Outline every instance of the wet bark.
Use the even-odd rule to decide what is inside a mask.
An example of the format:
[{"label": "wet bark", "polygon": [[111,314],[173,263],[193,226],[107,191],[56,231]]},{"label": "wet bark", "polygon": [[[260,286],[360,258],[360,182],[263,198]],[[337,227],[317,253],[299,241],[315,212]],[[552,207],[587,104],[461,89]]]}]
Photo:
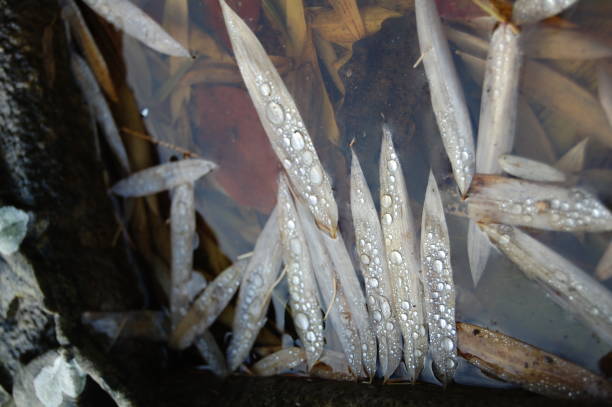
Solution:
[{"label": "wet bark", "polygon": [[[121,247],[112,243],[118,227],[104,180],[104,169],[97,156],[91,122],[87,108],[70,74],[68,45],[56,0],[0,0],[0,186],[0,205],[13,205],[32,214],[29,231],[19,253],[0,262],[0,386],[10,392],[15,374],[19,367],[48,350],[63,346],[74,349],[84,367],[98,379],[103,378],[117,403],[122,405],[165,406],[244,405],[349,406],[384,405],[388,406],[487,405],[567,405],[520,391],[503,391],[451,386],[447,391],[432,385],[386,386],[335,382],[286,377],[262,378],[235,376],[222,381],[183,365],[189,354],[171,355],[163,344],[124,341],[106,350],[79,323],[82,311],[119,311],[141,309],[147,306],[134,271],[134,265]],[[100,388],[90,382],[79,405],[114,405]]]}]

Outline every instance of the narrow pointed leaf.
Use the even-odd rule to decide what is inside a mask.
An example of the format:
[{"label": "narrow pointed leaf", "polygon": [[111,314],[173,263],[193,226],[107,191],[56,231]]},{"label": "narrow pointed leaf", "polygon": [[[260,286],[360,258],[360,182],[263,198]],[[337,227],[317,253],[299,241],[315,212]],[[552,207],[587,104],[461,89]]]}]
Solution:
[{"label": "narrow pointed leaf", "polygon": [[139,8],[128,0],[83,0],[87,5],[116,28],[135,38],[154,50],[168,55],[180,57],[190,57],[189,52],[179,43],[173,38],[156,22]]},{"label": "narrow pointed leaf", "polygon": [[[598,94],[600,103],[606,115],[609,124],[612,128],[612,75],[609,70],[605,65],[602,64],[597,67],[597,76]],[[608,136],[612,139],[611,135]]]},{"label": "narrow pointed leaf", "polygon": [[596,266],[595,275],[599,280],[605,280],[612,277],[612,244],[609,244],[607,248]]},{"label": "narrow pointed leaf", "polygon": [[514,4],[512,18],[513,22],[519,25],[533,23],[556,15],[577,2],[577,0],[517,0]]},{"label": "narrow pointed leaf", "polygon": [[184,349],[191,345],[196,337],[204,332],[217,318],[225,308],[237,290],[239,286],[242,275],[247,265],[246,259],[241,260],[229,267],[216,277],[195,300],[187,313],[181,320],[174,331],[171,340],[171,345],[178,349]]},{"label": "narrow pointed leaf", "polygon": [[216,164],[206,160],[198,159],[189,159],[163,164],[142,170],[122,180],[113,186],[112,192],[123,197],[138,197],[155,194],[175,187],[182,184],[194,182],[201,177],[217,167]]},{"label": "narrow pointed leaf", "polygon": [[423,276],[425,310],[430,342],[429,346],[433,362],[433,371],[437,378],[445,385],[452,381],[457,367],[457,342],[455,326],[455,289],[450,258],[450,247],[448,231],[439,191],[434,176],[430,173],[423,209],[421,236],[421,265]]},{"label": "narrow pointed leaf", "polygon": [[408,375],[408,380],[415,381],[422,370],[425,356],[427,352],[427,338],[424,319],[422,286],[420,280],[420,263],[417,252],[418,238],[416,234],[412,211],[409,205],[409,199],[400,162],[393,145],[392,136],[389,129],[385,124],[383,131],[380,164],[380,189],[381,221],[384,238],[384,242],[393,300],[392,302],[403,339],[404,360]]},{"label": "narrow pointed leaf", "polygon": [[213,373],[219,377],[226,377],[229,373],[225,358],[214,337],[207,329],[195,341],[195,346],[200,354],[207,362],[207,366]]},{"label": "narrow pointed leaf", "polygon": [[499,164],[504,172],[513,176],[524,179],[533,181],[552,182],[564,182],[567,178],[564,172],[546,164],[526,158],[514,155],[504,154],[499,157]]},{"label": "narrow pointed leaf", "polygon": [[306,362],[306,354],[304,349],[296,347],[289,347],[275,352],[265,357],[252,366],[252,369],[255,374],[259,376],[272,376],[280,374],[298,367]]},{"label": "narrow pointed leaf", "polygon": [[473,134],[468,111],[463,92],[442,27],[435,2],[430,0],[415,0],[415,8],[419,43],[425,69],[429,84],[433,108],[445,148],[453,169],[456,182],[462,194],[466,193],[473,177],[475,160]]},{"label": "narrow pointed leaf", "polygon": [[582,320],[585,325],[595,332],[607,343],[612,344],[612,295],[609,290],[590,276],[554,251],[515,227],[495,224],[481,224],[482,229],[486,232],[494,244],[530,278],[534,280],[549,294],[552,299],[568,312]]},{"label": "narrow pointed leaf", "polygon": [[172,194],[170,222],[171,240],[171,283],[170,304],[172,325],[174,328],[187,312],[190,301],[188,286],[193,271],[193,245],[196,226],[194,188],[193,183],[187,183],[175,187]]},{"label": "narrow pointed leaf", "polygon": [[491,175],[477,174],[468,199],[468,216],[478,222],[491,222],[530,227],[548,230],[573,231],[587,231],[591,232],[612,230],[612,215],[598,199],[583,189],[577,188],[567,188],[563,186]]},{"label": "narrow pointed leaf", "polygon": [[97,122],[101,125],[105,139],[125,172],[130,172],[129,160],[124,146],[111,111],[104,97],[93,73],[85,61],[79,56],[73,53],[71,57],[72,70],[79,85],[93,111]]},{"label": "narrow pointed leaf", "polygon": [[289,287],[289,301],[294,325],[306,351],[306,355],[309,371],[322,354],[324,344],[322,319],[315,278],[312,268],[312,264],[306,241],[288,185],[287,177],[280,175],[279,182],[277,205],[278,209],[278,221],[281,239],[282,255],[287,272],[287,279]]},{"label": "narrow pointed leaf", "polygon": [[[391,376],[399,364],[402,355],[400,331],[392,304],[393,298],[381,228],[371,194],[356,155],[353,150],[352,157],[350,195],[352,215],[357,245],[357,252],[366,288],[367,302],[371,323],[377,338],[379,359],[383,376],[386,380]],[[391,261],[398,264],[404,261],[399,252],[393,252],[389,254]]]},{"label": "narrow pointed leaf", "polygon": [[352,372],[358,377],[363,377],[361,346],[361,341],[357,328],[354,314],[338,275],[339,271],[335,268],[330,255],[323,242],[321,232],[317,229],[313,219],[307,208],[297,202],[298,214],[311,257],[313,269],[321,295],[323,308],[328,311],[326,324],[330,324],[337,336],[347,361],[351,367]]},{"label": "narrow pointed leaf", "polygon": [[313,213],[318,225],[333,237],[337,231],[338,213],[329,178],[320,161],[314,146],[294,101],[263,47],[251,30],[227,4],[224,0],[220,0],[226,25],[239,68],[246,86],[271,144],[288,175],[294,191]]},{"label": "narrow pointed leaf", "polygon": [[569,59],[574,60],[607,58],[612,56],[612,48],[605,43],[581,31],[563,28],[547,27],[540,27],[532,32],[526,42],[525,40],[525,52],[529,57],[547,59]]},{"label": "narrow pointed leaf", "polygon": [[232,338],[227,351],[229,369],[233,372],[247,356],[259,332],[266,322],[265,315],[269,304],[272,287],[279,273],[281,264],[281,249],[278,225],[278,208],[272,212],[257,241],[248,265],[243,275],[234,317]]},{"label": "narrow pointed leaf", "polygon": [[560,158],[555,165],[558,169],[567,173],[576,173],[582,171],[585,167],[587,147],[589,142],[589,138],[586,138],[580,142],[573,147]]},{"label": "narrow pointed leaf", "polygon": [[506,381],[517,384],[530,391],[551,397],[577,399],[601,399],[610,400],[612,396],[612,385],[604,379],[586,370],[555,355],[544,351],[509,336],[478,326],[466,323],[458,323],[457,327],[459,342],[459,353],[469,362],[479,368],[485,373]]}]

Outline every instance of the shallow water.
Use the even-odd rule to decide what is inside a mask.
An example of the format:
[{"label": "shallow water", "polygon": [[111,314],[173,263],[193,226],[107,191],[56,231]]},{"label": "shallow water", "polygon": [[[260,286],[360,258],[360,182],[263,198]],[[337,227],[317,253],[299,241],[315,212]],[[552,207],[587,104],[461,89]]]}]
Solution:
[{"label": "shallow water", "polygon": [[[198,208],[200,214],[214,231],[222,251],[231,259],[250,251],[275,200],[276,175],[279,168],[235,68],[215,70],[212,61],[220,66],[231,65],[230,52],[217,21],[205,16],[207,12],[200,2],[190,2],[188,31],[183,24],[166,25],[167,29],[177,38],[189,36],[189,49],[201,55],[194,61],[168,60],[127,37],[123,42],[128,77],[148,130],[153,137],[186,148],[218,163],[221,169],[213,176],[201,181],[197,188]],[[353,140],[373,196],[378,197],[378,162],[383,118],[390,124],[407,183],[416,225],[420,225],[421,207],[430,166],[447,176],[437,181],[444,185],[453,185],[434,122],[423,67],[412,68],[419,55],[413,12],[408,9],[401,12],[403,16],[387,20],[380,31],[355,44],[352,58],[337,74],[347,88],[343,97],[320,57],[318,67],[311,64],[294,65],[291,58],[280,59],[278,65],[288,87],[293,94],[325,167],[332,177],[340,213],[340,227],[349,246],[353,248],[348,191],[349,143]],[[465,217],[447,214],[451,239],[452,261],[457,292],[457,318],[499,331],[556,354],[596,372],[598,360],[611,349],[586,327],[550,300],[542,290],[500,253],[493,251],[482,279],[476,289],[472,285],[466,250],[467,222]],[[519,114],[515,151],[551,164],[581,139],[585,132],[574,119],[532,98],[522,82],[522,94],[543,124],[549,149],[535,144],[534,129],[529,129],[524,115]],[[590,274],[610,239],[610,234],[574,234],[534,230],[532,235],[552,247]],[[610,7],[596,1],[584,1],[563,16],[569,21],[592,31],[612,18]],[[270,23],[266,15],[250,10],[257,35],[271,54],[284,56],[292,49]],[[480,86],[468,64],[456,56],[455,62],[460,74],[475,131],[480,109]],[[552,65],[595,94],[594,63],[565,60]],[[601,143],[592,142],[585,169],[612,170],[612,154]],[[492,386],[494,382],[463,363],[455,379],[459,382]],[[321,82],[325,85],[335,111],[339,131],[337,135],[329,126],[321,100]],[[164,21],[163,0],[135,1],[160,20]],[[466,31],[465,16],[450,9],[447,16],[457,19],[444,24]],[[159,147],[160,160],[167,161],[178,153]],[[612,46],[612,37],[603,28],[597,34]],[[605,193],[610,184],[591,184]],[[451,50],[467,50],[451,42]],[[385,2],[396,6],[402,1]]]}]

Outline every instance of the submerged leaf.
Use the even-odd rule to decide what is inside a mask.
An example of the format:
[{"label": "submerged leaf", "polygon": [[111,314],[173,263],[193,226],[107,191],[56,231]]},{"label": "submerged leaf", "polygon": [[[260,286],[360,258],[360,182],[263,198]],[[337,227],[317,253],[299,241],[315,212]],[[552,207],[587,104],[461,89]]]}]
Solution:
[{"label": "submerged leaf", "polygon": [[554,251],[515,227],[495,224],[480,224],[481,228],[487,233],[492,242],[531,279],[535,280],[550,296],[558,304],[568,312],[573,314],[579,318],[606,342],[612,345],[612,295],[608,289],[590,276]]},{"label": "submerged leaf", "polygon": [[603,378],[592,373],[555,355],[546,352],[509,336],[478,326],[466,323],[457,323],[457,327],[459,343],[459,353],[469,362],[479,368],[485,373],[496,377],[502,380],[517,384],[530,391],[548,396],[575,399],[597,399],[610,400],[612,396],[612,385]]},{"label": "submerged leaf", "polygon": [[87,5],[116,28],[137,39],[149,47],[159,52],[173,56],[182,57],[190,57],[189,52],[179,43],[168,34],[162,27],[135,5],[128,0],[83,0]]},{"label": "submerged leaf", "polygon": [[555,165],[558,169],[567,173],[576,173],[584,170],[586,159],[586,154],[589,138],[586,138],[580,142],[573,147],[568,151],[559,159]]},{"label": "submerged leaf", "polygon": [[603,254],[596,267],[595,276],[600,280],[605,280],[612,277],[612,242],[607,248]]},{"label": "submerged leaf", "polygon": [[576,30],[555,28],[553,27],[540,27],[530,33],[528,38],[525,42],[525,51],[526,55],[533,58],[552,59],[594,59],[607,58],[612,56],[612,48],[605,43],[583,32]]},{"label": "submerged leaf", "polygon": [[439,191],[434,176],[430,173],[423,209],[421,233],[421,266],[423,275],[424,301],[430,341],[429,347],[433,361],[433,371],[436,377],[445,385],[452,381],[458,364],[456,355],[457,341],[455,326],[455,289],[451,264],[449,236]]}]

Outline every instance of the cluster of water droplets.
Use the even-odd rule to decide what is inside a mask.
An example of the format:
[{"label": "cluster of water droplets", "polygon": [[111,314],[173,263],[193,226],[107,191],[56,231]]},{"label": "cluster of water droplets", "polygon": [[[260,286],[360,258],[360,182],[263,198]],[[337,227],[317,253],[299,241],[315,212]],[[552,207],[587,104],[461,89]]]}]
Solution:
[{"label": "cluster of water droplets", "polygon": [[283,104],[282,93],[287,93],[286,89],[280,90],[275,87],[269,73],[256,75],[256,85],[260,98],[264,99],[265,109],[265,118],[272,127],[276,137],[271,142],[292,182],[296,186],[295,190],[307,205],[317,220],[322,221],[324,226],[335,229],[337,221],[337,209],[332,193],[329,179],[321,164],[311,139],[297,109],[292,101]]},{"label": "cluster of water droplets", "polygon": [[505,200],[499,203],[500,210],[517,218],[517,224],[524,224],[528,225],[540,218],[545,219],[537,223],[546,222],[552,229],[570,231],[584,229],[608,229],[612,227],[612,217],[607,209],[597,199],[587,192],[576,188],[569,191],[565,197],[539,200],[531,198],[512,200]]},{"label": "cluster of water droplets", "polygon": [[440,225],[428,224],[423,234],[422,251],[422,262],[425,281],[424,287],[426,315],[429,332],[430,346],[435,367],[447,377],[452,377],[457,364],[456,346],[457,340],[455,322],[455,301],[454,286],[450,261],[449,249],[443,236]]},{"label": "cluster of water droplets", "polygon": [[279,188],[279,224],[281,240],[283,247],[283,258],[287,272],[290,297],[290,303],[294,324],[307,353],[309,364],[314,363],[320,356],[323,350],[323,333],[321,312],[317,297],[316,286],[309,253],[299,219],[286,183],[282,182]]},{"label": "cluster of water droplets", "polygon": [[443,112],[436,112],[437,121],[439,126],[443,142],[453,170],[454,177],[462,192],[466,191],[473,177],[475,165],[474,149],[472,135],[468,134],[470,138],[462,137],[458,127],[456,115],[457,114],[451,105]]}]

